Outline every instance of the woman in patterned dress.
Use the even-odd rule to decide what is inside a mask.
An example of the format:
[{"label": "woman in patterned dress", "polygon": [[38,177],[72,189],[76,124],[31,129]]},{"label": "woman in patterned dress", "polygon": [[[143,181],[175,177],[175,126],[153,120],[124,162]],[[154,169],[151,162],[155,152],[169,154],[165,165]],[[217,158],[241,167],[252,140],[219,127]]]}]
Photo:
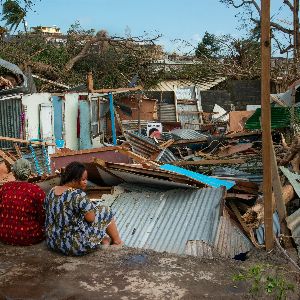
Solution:
[{"label": "woman in patterned dress", "polygon": [[60,185],[53,188],[49,193],[45,200],[46,222],[46,241],[49,248],[53,250],[61,252],[67,255],[82,255],[98,248],[102,244],[116,248],[121,247],[123,243],[119,235],[112,211],[108,207],[102,206],[95,202],[90,201],[84,191],[87,185],[87,172],[83,164],[76,162],[71,162],[65,169],[62,175]]},{"label": "woman in patterned dress", "polygon": [[31,165],[29,161],[25,159],[18,159],[11,168],[16,179],[15,181],[5,183],[0,189],[0,241],[7,244],[24,246],[39,243],[44,239],[44,228],[45,216],[43,206],[45,195],[44,191],[36,185],[28,182],[27,181],[31,173]]}]

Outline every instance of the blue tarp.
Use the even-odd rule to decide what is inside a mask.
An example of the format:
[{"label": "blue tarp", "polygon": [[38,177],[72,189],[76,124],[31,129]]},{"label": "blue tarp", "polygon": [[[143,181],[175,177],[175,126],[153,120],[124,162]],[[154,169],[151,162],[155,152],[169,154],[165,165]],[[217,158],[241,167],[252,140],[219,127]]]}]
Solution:
[{"label": "blue tarp", "polygon": [[212,187],[217,188],[224,186],[227,190],[234,186],[235,182],[234,181],[230,181],[218,179],[210,176],[205,175],[195,172],[176,166],[168,164],[167,164],[160,166],[160,169],[180,174],[198,181],[202,183]]}]

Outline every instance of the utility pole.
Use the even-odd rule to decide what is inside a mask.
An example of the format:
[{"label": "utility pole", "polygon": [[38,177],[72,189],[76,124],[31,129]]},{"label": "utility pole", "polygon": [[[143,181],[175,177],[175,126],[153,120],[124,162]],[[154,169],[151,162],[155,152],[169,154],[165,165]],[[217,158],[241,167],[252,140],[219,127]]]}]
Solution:
[{"label": "utility pole", "polygon": [[265,247],[267,251],[272,249],[274,245],[273,228],[272,190],[272,185],[271,154],[272,145],[271,128],[271,119],[270,96],[270,74],[271,52],[270,29],[270,0],[262,0],[261,3],[261,97],[262,119],[261,125],[262,129],[263,153],[263,188],[264,210]]}]

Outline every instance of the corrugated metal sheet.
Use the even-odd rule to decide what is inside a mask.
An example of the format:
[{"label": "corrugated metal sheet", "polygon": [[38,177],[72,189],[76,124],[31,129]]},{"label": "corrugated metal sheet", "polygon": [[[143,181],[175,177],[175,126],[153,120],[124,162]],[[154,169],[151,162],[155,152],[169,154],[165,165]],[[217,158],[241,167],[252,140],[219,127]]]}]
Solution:
[{"label": "corrugated metal sheet", "polygon": [[[285,128],[290,126],[290,108],[286,107],[271,107],[271,128]],[[246,121],[245,125],[245,129],[260,129],[261,109],[262,108],[258,108],[252,116]],[[299,122],[300,118],[300,108],[295,108],[295,117]]]},{"label": "corrugated metal sheet", "polygon": [[203,138],[207,138],[207,135],[201,133],[195,130],[191,129],[175,129],[171,131],[171,132],[173,139],[178,140],[182,139],[185,140],[196,139]]},{"label": "corrugated metal sheet", "polygon": [[194,240],[190,241],[187,241],[185,249],[185,254],[199,257],[207,259],[212,259],[217,256],[219,256],[213,245],[212,245],[200,240]]},{"label": "corrugated metal sheet", "polygon": [[254,247],[250,241],[242,232],[236,225],[234,225],[228,214],[224,212],[224,216],[221,216],[217,233],[216,239],[214,245],[215,250],[223,257],[232,258],[241,253],[245,253],[251,250]]},{"label": "corrugated metal sheet", "polygon": [[165,252],[180,254],[185,254],[207,258],[212,258],[218,256],[229,257],[233,257],[238,254],[247,252],[252,248],[252,244],[243,234],[231,221],[227,214],[220,217],[220,206],[225,190],[218,189],[184,190],[180,189],[161,192],[154,192],[148,191],[124,193],[117,196],[112,205],[112,209],[116,211],[116,221],[122,238],[125,242],[127,246],[146,249],[151,249],[160,252]]},{"label": "corrugated metal sheet", "polygon": [[300,209],[299,209],[296,211],[291,215],[286,218],[288,228],[290,229],[294,240],[297,245],[298,251],[298,255],[300,258]]},{"label": "corrugated metal sheet", "polygon": [[176,161],[177,159],[174,155],[170,150],[166,148],[167,149],[162,150],[155,160],[159,162],[167,163],[170,162]]},{"label": "corrugated metal sheet", "polygon": [[[0,136],[19,138],[22,130],[22,102],[20,96],[15,98],[11,98],[7,100],[0,101]],[[12,143],[8,142],[0,141],[0,148],[5,148],[12,147]]]},{"label": "corrugated metal sheet", "polygon": [[[122,125],[124,130],[131,130],[138,131],[138,125],[139,127],[138,120],[121,120]],[[140,120],[141,128],[141,129],[146,130],[147,128],[147,124],[150,122],[147,120]]]},{"label": "corrugated metal sheet", "polygon": [[126,132],[125,135],[126,140],[129,142],[132,148],[132,151],[147,158],[151,158],[149,157],[154,153],[158,151],[158,147],[157,147],[152,139],[137,133],[130,132]]},{"label": "corrugated metal sheet", "polygon": [[218,77],[220,78],[203,80],[203,82],[195,84],[195,83],[189,81],[177,80],[169,80],[160,82],[156,87],[149,89],[149,91],[176,91],[178,88],[183,87],[192,87],[194,86],[200,89],[200,91],[205,91],[209,90],[213,87],[224,81],[227,78],[223,77]]},{"label": "corrugated metal sheet", "polygon": [[281,165],[280,169],[282,172],[287,178],[289,182],[290,182],[298,196],[299,198],[300,196],[300,184],[299,179],[300,181],[300,175],[294,173],[290,171],[286,168],[282,166]]},{"label": "corrugated metal sheet", "polygon": [[199,126],[203,123],[202,120],[201,114],[199,112],[198,105],[196,104],[193,105],[189,104],[177,104],[177,109],[179,122],[180,122],[183,128],[187,128],[199,130],[201,127]]},{"label": "corrugated metal sheet", "polygon": [[165,165],[160,166],[160,169],[172,172],[183,175],[198,181],[209,186],[211,186],[217,188],[223,186],[227,188],[225,189],[229,189],[235,185],[235,181],[222,180],[209,176],[205,175],[182,168],[177,166],[165,164]]},{"label": "corrugated metal sheet", "polygon": [[[139,184],[149,186],[158,187],[167,189],[182,188],[186,188],[188,187],[193,188],[193,186],[188,184],[192,184],[192,182],[183,183],[174,181],[167,180],[166,178],[162,178],[151,176],[150,176],[143,174],[139,174],[131,172],[124,170],[114,170],[110,169],[109,172],[119,178],[128,183],[135,184]],[[104,182],[110,185],[112,183],[108,182]],[[104,175],[100,174],[102,175],[104,179]]]},{"label": "corrugated metal sheet", "polygon": [[177,120],[176,115],[176,111],[175,104],[159,103],[158,107],[158,111],[159,119],[161,122],[176,122]]},{"label": "corrugated metal sheet", "polygon": [[[280,223],[279,216],[277,212],[274,212],[273,217],[273,231],[275,235],[276,236],[278,237],[280,233]],[[259,245],[260,243],[261,245],[265,243],[264,232],[264,224],[260,225],[256,231],[256,234]]]},{"label": "corrugated metal sheet", "polygon": [[233,177],[239,179],[245,179],[251,182],[256,182],[254,183],[260,184],[263,180],[263,176],[260,172],[260,174],[253,174],[238,170],[233,168],[225,167],[217,167],[212,171],[212,175],[214,176],[221,177]]},{"label": "corrugated metal sheet", "polygon": [[140,134],[131,132],[128,132],[124,134],[126,139],[130,144],[132,148],[132,151],[147,158],[149,158],[154,154],[159,152],[159,154],[156,159],[156,161],[163,162],[172,162],[177,160],[177,159],[170,150],[166,149],[163,150],[159,149],[158,145],[154,142],[154,140],[150,138]]},{"label": "corrugated metal sheet", "polygon": [[199,190],[174,190],[161,193],[125,193],[118,196],[112,206],[116,213],[116,221],[122,238],[128,246],[133,247],[150,249],[161,252],[166,251],[171,253],[184,254],[187,241],[192,240],[201,240],[213,246],[217,231],[220,215],[220,202],[224,193],[222,189],[201,189]]}]

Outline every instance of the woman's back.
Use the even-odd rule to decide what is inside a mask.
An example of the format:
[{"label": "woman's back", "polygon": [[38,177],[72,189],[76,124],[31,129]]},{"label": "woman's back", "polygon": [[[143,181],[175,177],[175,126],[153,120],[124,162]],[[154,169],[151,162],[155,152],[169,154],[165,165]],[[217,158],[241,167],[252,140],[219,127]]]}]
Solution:
[{"label": "woman's back", "polygon": [[0,190],[0,240],[5,243],[16,245],[28,245],[40,242],[44,237],[44,224],[45,216],[43,208],[43,203],[45,198],[45,194],[37,185],[26,182],[17,181],[4,184]]},{"label": "woman's back", "polygon": [[59,195],[55,195],[55,189],[52,189],[46,198],[45,202],[46,220],[45,224],[46,226],[46,239],[48,246],[54,250],[58,250],[63,252],[66,254],[80,254],[81,252],[85,252],[84,245],[86,238],[86,228],[88,225],[84,218],[84,213],[93,209],[94,207],[91,201],[87,199],[86,195],[82,190],[70,188]]}]

